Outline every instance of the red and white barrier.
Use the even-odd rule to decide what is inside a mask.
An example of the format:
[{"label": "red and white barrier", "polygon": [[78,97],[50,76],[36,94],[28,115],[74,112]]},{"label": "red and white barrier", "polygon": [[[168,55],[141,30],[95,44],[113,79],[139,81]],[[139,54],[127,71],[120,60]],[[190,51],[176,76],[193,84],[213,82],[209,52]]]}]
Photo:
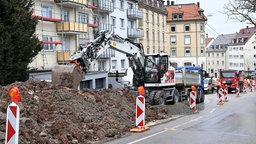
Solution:
[{"label": "red and white barrier", "polygon": [[139,95],[136,99],[136,126],[140,128],[143,127],[144,127],[145,123],[145,99],[144,97],[140,95],[140,97]]},{"label": "red and white barrier", "polygon": [[240,90],[238,86],[236,88],[236,97],[240,97]]},{"label": "red and white barrier", "polygon": [[7,111],[6,128],[6,144],[18,144],[19,128],[19,115],[20,113],[19,106],[13,102],[8,106]]},{"label": "red and white barrier", "polygon": [[190,107],[192,110],[196,110],[196,91],[191,91],[190,94]]},{"label": "red and white barrier", "polygon": [[223,92],[224,98],[223,102],[228,102],[229,101],[228,98],[228,88],[226,88],[228,87],[224,88]]},{"label": "red and white barrier", "polygon": [[253,92],[253,86],[251,85],[249,85],[250,89],[250,92]]},{"label": "red and white barrier", "polygon": [[247,91],[247,89],[245,85],[243,87],[243,92],[246,93]]},{"label": "red and white barrier", "polygon": [[217,105],[223,105],[224,104],[222,100],[223,94],[223,89],[221,88],[219,88],[218,95],[218,101]]}]

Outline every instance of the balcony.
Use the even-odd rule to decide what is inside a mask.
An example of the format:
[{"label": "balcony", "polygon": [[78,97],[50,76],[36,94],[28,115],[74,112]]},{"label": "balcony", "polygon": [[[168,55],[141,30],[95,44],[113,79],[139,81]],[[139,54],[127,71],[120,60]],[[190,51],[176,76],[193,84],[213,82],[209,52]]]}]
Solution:
[{"label": "balcony", "polygon": [[99,29],[99,31],[104,30],[108,30],[114,32],[114,26],[113,25],[101,23]]},{"label": "balcony", "polygon": [[112,1],[110,0],[99,0],[98,3],[98,11],[101,12],[113,12],[114,11],[114,7]]},{"label": "balcony", "polygon": [[87,6],[90,8],[95,9],[99,8],[96,6],[98,5],[97,2],[98,4],[97,0],[88,0],[87,2]]},{"label": "balcony", "polygon": [[62,28],[62,23],[57,23],[57,31],[58,33],[62,33],[63,32],[65,34],[82,34],[87,33],[87,24],[84,24],[76,22],[64,22],[63,25],[63,31]]},{"label": "balcony", "polygon": [[88,25],[90,27],[98,27],[99,26],[97,17],[94,17],[91,23],[89,20]]},{"label": "balcony", "polygon": [[[85,7],[87,4],[87,0],[62,0],[62,4],[63,6],[72,7]],[[56,0],[54,1],[58,4],[61,4],[61,0]]]},{"label": "balcony", "polygon": [[[65,62],[69,62],[70,57],[72,53],[70,52],[72,51],[65,51],[62,53],[61,51],[57,51],[57,61],[58,63],[62,63],[64,61]],[[63,58],[64,55],[64,60]]]},{"label": "balcony", "polygon": [[61,22],[61,19],[59,18],[46,17],[38,15],[32,14],[31,16],[32,18],[36,18],[40,20],[54,22]]},{"label": "balcony", "polygon": [[127,17],[131,19],[142,19],[143,17],[143,12],[141,10],[137,9],[128,9],[127,12]]},{"label": "balcony", "polygon": [[144,31],[142,29],[138,29],[128,28],[127,35],[129,38],[140,38],[144,36]]},{"label": "balcony", "polygon": [[102,53],[98,58],[101,59],[107,59],[113,57],[115,57],[115,52],[114,54],[113,50],[108,49]]}]

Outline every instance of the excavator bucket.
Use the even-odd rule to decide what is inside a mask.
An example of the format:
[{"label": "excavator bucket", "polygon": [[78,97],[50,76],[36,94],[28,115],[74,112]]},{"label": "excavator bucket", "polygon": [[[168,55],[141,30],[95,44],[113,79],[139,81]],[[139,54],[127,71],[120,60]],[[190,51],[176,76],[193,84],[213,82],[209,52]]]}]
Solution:
[{"label": "excavator bucket", "polygon": [[84,76],[84,74],[82,70],[79,66],[75,65],[57,65],[59,66],[54,66],[52,70],[52,82],[53,86],[64,86],[69,88],[78,89],[78,87]]}]

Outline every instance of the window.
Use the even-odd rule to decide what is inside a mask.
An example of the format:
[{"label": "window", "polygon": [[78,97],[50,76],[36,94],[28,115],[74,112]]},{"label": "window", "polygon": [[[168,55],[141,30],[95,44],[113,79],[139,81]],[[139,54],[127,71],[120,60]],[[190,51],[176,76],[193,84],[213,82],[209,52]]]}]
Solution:
[{"label": "window", "polygon": [[47,17],[52,18],[52,7],[44,5],[42,5],[41,10],[42,15],[43,17]]},{"label": "window", "polygon": [[240,55],[240,59],[243,59],[244,56],[242,55]]},{"label": "window", "polygon": [[154,26],[154,13],[152,13],[152,23]]},{"label": "window", "polygon": [[222,57],[224,57],[224,53],[221,53]]},{"label": "window", "polygon": [[116,8],[115,5],[115,0],[112,0],[113,7]]},{"label": "window", "polygon": [[217,61],[217,66],[219,66],[219,61]]},{"label": "window", "polygon": [[98,64],[98,71],[102,71],[106,70],[105,65],[105,61],[99,61]]},{"label": "window", "polygon": [[219,53],[217,53],[217,57],[219,57]]},{"label": "window", "polygon": [[189,25],[185,25],[185,32],[189,32],[190,30],[190,26]]},{"label": "window", "polygon": [[148,18],[148,13],[146,13],[146,22],[148,22],[149,16]]},{"label": "window", "polygon": [[210,53],[208,53],[208,57],[210,57]]},{"label": "window", "polygon": [[63,10],[63,21],[69,21],[69,11],[67,10]]},{"label": "window", "polygon": [[186,35],[184,39],[185,41],[185,45],[189,45],[190,43],[190,36]]},{"label": "window", "polygon": [[190,53],[190,48],[185,48],[185,54],[186,58],[187,56],[191,56]]},{"label": "window", "polygon": [[243,50],[243,47],[240,47],[240,50]]},{"label": "window", "polygon": [[70,38],[68,37],[64,37],[63,44],[64,50],[66,51],[70,51]]},{"label": "window", "polygon": [[133,4],[132,3],[128,3],[128,9],[133,9]]},{"label": "window", "polygon": [[85,24],[88,23],[88,15],[84,13],[79,13],[79,17],[78,22],[81,23]]},{"label": "window", "polygon": [[124,1],[122,0],[120,0],[120,9],[124,9]]},{"label": "window", "polygon": [[201,23],[200,26],[200,31],[203,32],[204,30],[204,23]]},{"label": "window", "polygon": [[192,66],[192,63],[188,62],[186,62],[185,61],[184,66]]},{"label": "window", "polygon": [[124,19],[120,18],[121,29],[122,28],[124,28]]},{"label": "window", "polygon": [[242,63],[240,63],[240,67],[244,67],[244,64]]},{"label": "window", "polygon": [[112,69],[114,70],[118,67],[116,66],[117,64],[117,60],[112,60]]},{"label": "window", "polygon": [[[53,44],[43,44],[43,49],[47,51],[53,51]],[[49,36],[43,36],[42,39],[44,41],[53,41],[53,37]]]},{"label": "window", "polygon": [[221,61],[221,65],[224,66],[224,61]]},{"label": "window", "polygon": [[123,58],[121,61],[121,69],[124,69],[125,67],[125,60]]},{"label": "window", "polygon": [[172,65],[175,69],[178,65],[177,63],[171,63],[171,67]]},{"label": "window", "polygon": [[181,14],[173,14],[172,16],[172,20],[182,20],[183,15]]},{"label": "window", "polygon": [[113,27],[117,26],[115,24],[115,17],[111,16],[111,23]]},{"label": "window", "polygon": [[176,48],[172,48],[171,51],[171,56],[174,56],[172,57],[176,56]]},{"label": "window", "polygon": [[175,45],[176,43],[176,36],[171,36],[171,45]]},{"label": "window", "polygon": [[201,47],[200,51],[200,55],[203,56],[204,56],[204,47]]},{"label": "window", "polygon": [[200,43],[203,44],[204,44],[204,35],[201,35],[200,38]]},{"label": "window", "polygon": [[171,31],[172,32],[176,32],[176,28],[175,25],[171,25],[170,29]]}]

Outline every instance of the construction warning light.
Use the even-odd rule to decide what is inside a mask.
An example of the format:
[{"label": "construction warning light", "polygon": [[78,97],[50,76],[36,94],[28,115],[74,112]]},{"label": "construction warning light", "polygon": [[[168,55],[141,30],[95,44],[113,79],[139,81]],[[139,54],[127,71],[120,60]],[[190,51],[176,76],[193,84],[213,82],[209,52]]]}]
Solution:
[{"label": "construction warning light", "polygon": [[196,87],[195,86],[191,86],[192,91],[196,91]]},{"label": "construction warning light", "polygon": [[12,102],[20,102],[20,98],[19,89],[16,87],[10,87],[9,90],[9,94],[11,98]]},{"label": "construction warning light", "polygon": [[116,48],[117,43],[115,42],[113,42],[113,46],[115,46]]},{"label": "construction warning light", "polygon": [[139,86],[138,89],[138,91],[140,95],[144,95],[145,94],[145,90],[144,90],[143,86]]}]

